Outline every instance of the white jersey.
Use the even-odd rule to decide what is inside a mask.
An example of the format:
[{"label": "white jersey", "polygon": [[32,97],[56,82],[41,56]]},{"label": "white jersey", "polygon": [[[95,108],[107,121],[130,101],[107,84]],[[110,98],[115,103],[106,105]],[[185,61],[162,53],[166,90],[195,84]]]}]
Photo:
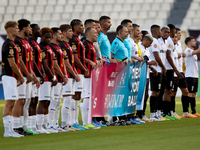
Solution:
[{"label": "white jersey", "polygon": [[130,37],[129,39],[131,43],[132,47],[131,54],[131,56],[135,56],[138,57],[138,49],[137,45],[134,40]]},{"label": "white jersey", "polygon": [[[167,38],[167,50],[170,50],[171,52],[171,57],[174,63],[174,59],[173,52],[175,49],[174,43],[173,42],[170,36]],[[172,70],[173,69],[169,63],[167,59],[166,58],[166,62],[165,66],[167,70]]]},{"label": "white jersey", "polygon": [[[183,62],[183,58],[181,57],[178,59],[179,63],[178,68],[177,68],[179,72],[183,72],[182,68]],[[177,45],[177,50],[176,48],[177,52],[177,53],[182,55],[182,51],[181,42],[177,41],[179,42],[175,45]]]},{"label": "white jersey", "polygon": [[162,61],[162,62],[164,66],[166,62],[166,58],[167,44],[167,40],[164,40],[161,36],[158,40],[159,43],[161,48],[160,51],[160,57]]},{"label": "white jersey", "polygon": [[[152,38],[154,39],[150,47],[148,48],[150,53],[150,61],[154,61],[152,60],[156,61],[154,56],[153,52],[158,52],[160,56],[160,45],[157,39],[156,38]],[[161,73],[161,68],[158,64],[158,66],[151,66],[159,73]]]},{"label": "white jersey", "polygon": [[[150,54],[148,48],[145,48],[141,43],[140,41],[139,43],[138,43],[142,51],[142,57],[147,56],[148,58],[149,60],[150,58]],[[149,79],[149,74],[150,68],[149,70],[149,65],[147,65],[147,77],[145,78]]]},{"label": "white jersey", "polygon": [[185,77],[189,77],[198,78],[198,66],[197,61],[197,57],[196,53],[195,55],[192,55],[192,52],[195,51],[187,47],[185,51],[186,56],[185,59],[185,64],[186,68]]},{"label": "white jersey", "polygon": [[[174,64],[175,66],[179,66],[178,56],[177,47],[177,43],[175,46],[175,50],[173,52],[174,60]],[[174,77],[177,77],[176,73],[174,73]]]}]

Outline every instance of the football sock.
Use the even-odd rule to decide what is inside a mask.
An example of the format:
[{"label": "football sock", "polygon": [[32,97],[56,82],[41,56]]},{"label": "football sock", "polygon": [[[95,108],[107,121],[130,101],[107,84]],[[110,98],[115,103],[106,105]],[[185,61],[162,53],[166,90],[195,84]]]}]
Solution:
[{"label": "football sock", "polygon": [[75,112],[76,109],[75,104],[75,100],[73,99],[71,99],[71,118],[70,125],[76,124],[75,123],[75,114],[76,110]]},{"label": "football sock", "polygon": [[155,113],[157,110],[157,105],[156,107],[157,103],[156,105],[157,101],[156,103],[157,97],[153,96],[150,96],[150,111],[151,113]]},{"label": "football sock", "polygon": [[13,128],[19,128],[19,124],[20,118],[18,117],[13,117]]},{"label": "football sock", "polygon": [[75,109],[76,107],[75,114],[75,123],[78,124],[79,124],[78,120],[79,112],[79,101],[77,99],[75,102]]},{"label": "football sock", "polygon": [[55,114],[53,122],[53,126],[56,127],[60,126],[59,125],[58,122],[60,114],[60,108],[61,98],[59,98],[57,102],[55,110]]},{"label": "football sock", "polygon": [[82,117],[83,125],[87,125],[88,124],[88,120],[89,106],[89,98],[84,98],[82,110]]},{"label": "football sock", "polygon": [[44,114],[38,114],[36,115],[37,119],[37,127],[40,131],[42,128],[43,123],[44,121]]},{"label": "football sock", "polygon": [[31,130],[35,131],[36,129],[36,117],[37,119],[36,115],[33,115],[31,120],[31,124],[30,127],[31,125]]},{"label": "football sock", "polygon": [[196,112],[196,102],[195,98],[191,97],[189,97],[190,101],[191,108],[192,114],[195,114]]},{"label": "football sock", "polygon": [[10,115],[6,115],[8,116],[3,117],[4,131],[6,133],[12,132],[10,130]]},{"label": "football sock", "polygon": [[182,94],[181,100],[182,102],[183,112],[188,112],[189,104],[189,97],[187,96],[183,96]]},{"label": "football sock", "polygon": [[32,116],[28,116],[27,121],[27,125],[28,129],[31,129],[32,127]]},{"label": "football sock", "polygon": [[48,114],[44,114],[44,120],[43,124],[44,128],[47,128],[47,125],[49,121],[49,115]]},{"label": "football sock", "polygon": [[[24,120],[24,116],[20,116],[19,125],[20,128],[22,128],[24,123],[23,124]],[[24,130],[26,130],[25,128]]]},{"label": "football sock", "polygon": [[71,120],[70,116],[72,111],[71,110],[71,96],[68,96],[63,98],[64,99],[61,111],[61,117],[62,115],[61,120],[61,126],[64,127],[68,124],[69,125],[71,121],[70,118]]},{"label": "football sock", "polygon": [[175,96],[171,96],[171,97],[170,110],[173,115],[172,111],[173,112],[175,112]]},{"label": "football sock", "polygon": [[23,124],[22,124],[25,131],[28,127],[27,125],[28,113],[29,107],[31,100],[29,97],[28,99],[26,99],[24,106],[23,118],[24,120],[23,119]]},{"label": "football sock", "polygon": [[50,110],[48,110],[49,114],[49,119],[48,124],[49,122],[49,127],[53,126],[53,122],[55,114],[56,104],[58,100],[56,97],[55,99],[50,101],[50,104],[48,109]]}]

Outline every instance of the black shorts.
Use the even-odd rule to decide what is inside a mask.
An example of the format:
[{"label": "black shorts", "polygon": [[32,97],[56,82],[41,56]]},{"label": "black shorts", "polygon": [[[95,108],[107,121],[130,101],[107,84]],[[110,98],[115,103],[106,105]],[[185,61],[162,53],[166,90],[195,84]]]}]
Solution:
[{"label": "black shorts", "polygon": [[181,88],[187,88],[187,85],[185,77],[184,73],[180,73],[184,76],[184,78],[180,79],[178,79],[178,86]]},{"label": "black shorts", "polygon": [[162,78],[161,73],[158,73],[157,77],[156,75],[155,77],[153,73],[150,73],[150,83],[151,91],[153,91],[160,92],[161,88],[161,84]]},{"label": "black shorts", "polygon": [[166,75],[162,75],[161,73],[162,78],[161,85],[161,93],[164,93],[166,81]]},{"label": "black shorts", "polygon": [[166,77],[165,89],[167,89],[171,90],[173,86],[174,76],[174,71],[172,70],[167,70]]},{"label": "black shorts", "polygon": [[193,93],[197,92],[198,86],[198,78],[187,77],[186,80],[189,93]]},{"label": "black shorts", "polygon": [[178,84],[179,81],[177,77],[174,77],[173,87],[172,88],[172,92],[177,92],[178,87],[179,83]]}]

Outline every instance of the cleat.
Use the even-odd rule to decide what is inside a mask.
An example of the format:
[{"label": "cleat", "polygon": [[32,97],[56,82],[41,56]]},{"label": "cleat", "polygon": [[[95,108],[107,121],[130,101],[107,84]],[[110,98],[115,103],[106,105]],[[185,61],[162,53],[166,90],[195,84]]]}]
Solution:
[{"label": "cleat", "polygon": [[156,116],[153,117],[149,119],[155,121],[164,121],[162,119]]},{"label": "cleat", "polygon": [[163,117],[164,116],[158,116],[162,119],[165,119],[162,121],[167,120],[165,121],[169,120],[171,120]]},{"label": "cleat", "polygon": [[185,113],[187,114],[183,114],[182,117],[185,118],[194,118],[198,117],[194,115],[189,113]]},{"label": "cleat", "polygon": [[170,117],[175,119],[173,120],[180,120],[180,118],[175,117],[172,115]]},{"label": "cleat", "polygon": [[84,129],[84,130],[88,130],[88,128],[86,128],[79,124],[77,124],[77,126]]},{"label": "cleat", "polygon": [[29,133],[23,130],[25,129],[22,128],[15,128],[13,129],[15,133],[16,131],[18,134],[26,136],[33,135],[32,133]]},{"label": "cleat", "polygon": [[16,132],[11,132],[7,133],[4,133],[4,137],[15,137],[19,138],[20,137],[24,137],[24,135],[21,135]]},{"label": "cleat", "polygon": [[76,129],[78,129],[82,131],[82,130],[86,130],[82,128],[81,128],[76,124],[75,123],[72,127]]},{"label": "cleat", "polygon": [[183,117],[179,116],[175,111],[173,114],[174,117],[178,118],[182,118]]},{"label": "cleat", "polygon": [[58,131],[57,131],[53,128],[49,127],[51,128],[46,128],[45,130],[50,133],[58,133]]},{"label": "cleat", "polygon": [[153,120],[150,120],[147,116],[143,116],[142,121],[149,122],[153,122]]},{"label": "cleat", "polygon": [[198,117],[200,117],[200,114],[196,112],[195,114],[191,114]]},{"label": "cleat", "polygon": [[79,131],[71,128],[73,127],[71,127],[66,126],[62,128],[63,130],[74,131]]},{"label": "cleat", "polygon": [[164,119],[165,118],[171,120],[176,120],[173,118],[170,117],[172,116],[165,115]]},{"label": "cleat", "polygon": [[126,125],[132,125],[131,121],[127,120],[125,121]]},{"label": "cleat", "polygon": [[158,116],[158,119],[162,120],[160,121],[165,121],[164,117],[162,117]]},{"label": "cleat", "polygon": [[101,127],[107,127],[107,125],[102,124],[96,121],[94,123]]},{"label": "cleat", "polygon": [[131,122],[136,124],[140,124],[140,121],[135,118],[134,119],[130,119]]},{"label": "cleat", "polygon": [[33,133],[31,134],[36,135],[40,134],[29,129],[26,129],[28,130],[24,130],[28,133]]},{"label": "cleat", "polygon": [[109,122],[107,121],[99,121],[99,123],[103,124],[101,125],[111,126]]},{"label": "cleat", "polygon": [[69,132],[69,130],[65,130],[58,126],[55,128],[58,132]]},{"label": "cleat", "polygon": [[50,134],[50,132],[49,132],[43,128],[39,129],[41,130],[38,129],[37,131],[41,134]]},{"label": "cleat", "polygon": [[89,129],[100,129],[102,127],[97,127],[92,124],[89,124],[82,126]]},{"label": "cleat", "polygon": [[110,124],[112,126],[120,126],[120,124],[116,119],[116,121]]}]

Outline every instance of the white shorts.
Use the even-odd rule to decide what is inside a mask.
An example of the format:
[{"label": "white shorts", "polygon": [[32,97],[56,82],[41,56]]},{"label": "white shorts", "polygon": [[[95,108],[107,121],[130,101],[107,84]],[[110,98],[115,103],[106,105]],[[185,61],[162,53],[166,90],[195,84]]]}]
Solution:
[{"label": "white shorts", "polygon": [[58,82],[56,86],[54,86],[54,98],[62,98],[63,88],[63,87],[62,83]]},{"label": "white shorts", "polygon": [[18,93],[17,82],[16,78],[10,76],[4,75],[2,76],[2,80],[4,95],[4,99],[7,100],[18,100]]},{"label": "white shorts", "polygon": [[84,89],[81,95],[81,98],[91,97],[91,78],[85,78]]},{"label": "white shorts", "polygon": [[52,83],[49,81],[45,81],[40,87],[39,101],[47,100],[50,101],[52,99],[54,99],[54,87],[51,87]]},{"label": "white shorts", "polygon": [[68,83],[67,84],[63,86],[63,95],[75,95],[75,89],[74,84],[75,86],[75,80],[71,78],[68,78]]},{"label": "white shorts", "polygon": [[25,81],[23,84],[18,87],[18,99],[26,99],[26,98],[30,99],[31,97],[32,83],[33,82],[28,82],[30,83],[26,84],[27,79],[28,78],[24,77]]},{"label": "white shorts", "polygon": [[85,81],[84,75],[80,74],[79,73],[80,81],[79,82],[75,82],[75,92],[83,92],[84,88],[84,79]]},{"label": "white shorts", "polygon": [[[36,84],[33,84],[31,92],[31,97],[36,98],[34,97],[39,97],[40,90],[40,86],[38,89],[36,86]],[[38,77],[37,78],[40,82],[40,78]]]}]

